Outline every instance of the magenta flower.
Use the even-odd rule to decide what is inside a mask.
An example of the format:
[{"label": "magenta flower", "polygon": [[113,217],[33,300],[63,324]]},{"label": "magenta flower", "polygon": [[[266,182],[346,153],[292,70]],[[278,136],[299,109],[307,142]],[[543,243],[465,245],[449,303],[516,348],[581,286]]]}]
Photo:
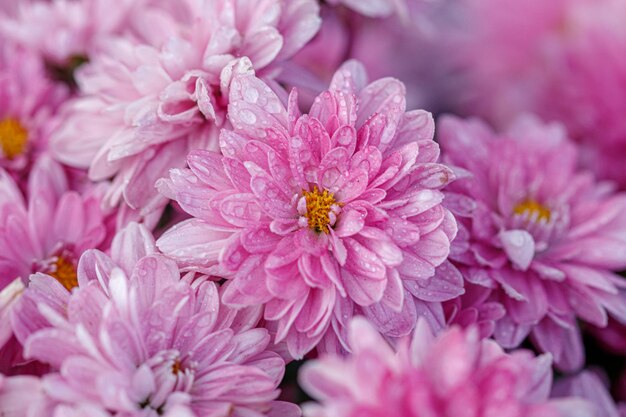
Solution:
[{"label": "magenta flower", "polygon": [[184,166],[186,153],[192,148],[217,148],[218,128],[226,122],[226,100],[232,74],[250,72],[252,67],[272,80],[278,69],[276,64],[293,54],[314,35],[319,26],[318,7],[314,0],[270,0],[255,6],[248,2],[225,0],[202,2],[184,0],[177,3],[177,13],[169,13],[170,2],[156,2],[155,10],[148,8],[142,16],[141,36],[120,38],[108,41],[101,52],[76,77],[83,96],[65,108],[63,125],[53,134],[51,147],[57,159],[74,167],[88,168],[91,180],[114,179],[105,201],[111,207],[122,201],[145,214],[160,209],[165,203],[153,187],[156,180],[166,175],[169,168]]},{"label": "magenta flower", "polygon": [[458,327],[451,327],[435,339],[425,321],[419,320],[412,341],[404,339],[395,351],[364,319],[357,318],[351,321],[349,339],[353,354],[347,357],[325,356],[305,364],[299,376],[300,385],[320,404],[305,404],[303,408],[305,417],[388,417],[449,417],[463,415],[477,417],[500,415],[514,417],[592,416],[590,406],[585,402],[574,399],[548,400],[552,376],[549,356],[545,355],[535,358],[529,351],[517,351],[507,355],[493,340],[479,340],[476,329],[462,330]]},{"label": "magenta flower", "polygon": [[497,135],[481,122],[448,117],[442,120],[439,132],[446,161],[471,174],[452,185],[446,201],[459,220],[459,233],[451,257],[470,283],[491,289],[491,299],[500,302],[508,313],[497,322],[494,335],[500,344],[508,348],[517,347],[530,332],[534,343],[542,350],[553,353],[557,366],[566,369],[575,369],[583,363],[583,349],[576,320],[580,319],[601,327],[607,325],[607,313],[619,320],[626,321],[626,281],[612,271],[626,268],[626,195],[612,193],[610,185],[595,182],[592,175],[576,170],[577,151],[556,125],[543,125],[531,119],[522,119],[503,135]]},{"label": "magenta flower", "polygon": [[32,164],[47,147],[48,137],[55,121],[53,116],[66,94],[65,90],[56,86],[46,78],[44,67],[39,57],[3,40],[0,44],[0,168],[7,170],[20,181]]},{"label": "magenta flower", "polygon": [[269,415],[298,416],[298,407],[274,401],[278,394],[277,386],[282,378],[285,363],[277,354],[267,351],[269,336],[266,330],[250,328],[249,324],[238,325],[235,316],[221,306],[216,284],[209,281],[189,283],[182,279],[175,263],[158,254],[145,256],[137,261],[129,274],[108,262],[102,253],[91,252],[85,263],[98,259],[99,265],[94,270],[96,277],[73,291],[67,302],[66,317],[43,303],[38,306],[40,311],[49,321],[50,325],[31,334],[25,344],[25,356],[51,364],[59,372],[44,376],[45,395],[63,407],[97,406],[111,415],[128,416],[184,415],[195,416],[256,416]]},{"label": "magenta flower", "polygon": [[433,303],[432,308],[441,310],[440,301],[462,294],[462,277],[446,267],[435,277],[435,269],[446,260],[457,225],[449,212],[440,205],[444,195],[439,190],[453,178],[450,169],[436,163],[439,149],[432,140],[433,124],[430,114],[420,110],[405,113],[404,86],[395,79],[382,79],[367,85],[363,67],[352,61],[337,71],[329,90],[317,97],[308,115],[299,114],[295,89],[286,109],[267,85],[251,75],[236,77],[231,87],[229,114],[235,131],[221,130],[220,145],[222,154],[206,151],[193,151],[188,158],[190,169],[171,171],[171,180],[161,182],[161,189],[180,203],[181,207],[196,218],[179,223],[157,240],[158,247],[186,268],[214,273],[233,279],[225,294],[225,301],[236,306],[265,304],[265,319],[278,323],[276,342],[286,339],[291,356],[300,357],[313,348],[331,328],[341,340],[342,328],[350,316],[362,310],[389,336],[409,334],[418,315],[414,299]]}]

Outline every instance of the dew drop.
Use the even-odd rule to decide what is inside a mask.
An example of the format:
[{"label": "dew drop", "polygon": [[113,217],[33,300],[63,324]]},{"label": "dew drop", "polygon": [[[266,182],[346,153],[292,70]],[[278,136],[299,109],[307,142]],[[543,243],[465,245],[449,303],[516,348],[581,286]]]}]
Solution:
[{"label": "dew drop", "polygon": [[244,109],[239,112],[239,118],[245,123],[249,125],[256,123],[257,119],[256,115],[250,110],[246,109]]},{"label": "dew drop", "polygon": [[243,91],[243,97],[245,101],[249,103],[254,104],[256,103],[259,97],[259,92],[253,87],[249,87]]}]

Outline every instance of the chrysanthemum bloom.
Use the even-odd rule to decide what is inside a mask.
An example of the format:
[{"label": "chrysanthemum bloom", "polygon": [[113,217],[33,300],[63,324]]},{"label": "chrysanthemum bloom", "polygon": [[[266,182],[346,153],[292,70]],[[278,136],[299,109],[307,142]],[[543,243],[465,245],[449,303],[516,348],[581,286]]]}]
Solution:
[{"label": "chrysanthemum bloom", "polygon": [[[98,247],[106,242],[109,230],[99,204],[103,193],[101,187],[92,187],[81,194],[69,190],[66,177],[61,166],[43,155],[35,164],[30,175],[26,200],[15,182],[6,171],[0,170],[0,292],[2,299],[2,316],[9,318],[15,306],[14,302],[28,284],[31,273],[41,272],[49,275],[60,291],[44,295],[59,302],[69,295],[68,291],[77,285],[77,263],[80,256],[86,249]],[[17,364],[21,359],[19,346],[12,337],[13,332],[10,320],[1,320],[0,325],[0,347],[4,346],[2,369]],[[15,282],[17,278],[21,283]]]},{"label": "chrysanthemum bloom", "polygon": [[95,187],[81,194],[68,189],[66,176],[61,166],[47,157],[42,157],[37,161],[30,174],[26,199],[6,171],[0,171],[0,286],[2,289],[19,276],[27,285],[30,273],[41,272],[53,276],[68,290],[77,285],[76,267],[79,257],[86,249],[95,248],[105,241],[108,232],[105,222],[105,216],[100,208],[102,187]]},{"label": "chrysanthemum bloom", "polygon": [[309,114],[299,114],[295,89],[286,108],[266,84],[250,74],[235,78],[231,87],[229,115],[235,131],[223,129],[220,138],[221,153],[194,150],[187,159],[191,169],[172,170],[170,180],[161,182],[161,190],[179,202],[181,207],[196,218],[177,224],[157,241],[159,248],[187,268],[213,272],[233,280],[225,294],[225,301],[237,306],[265,304],[265,319],[278,323],[277,342],[286,338],[290,353],[297,359],[313,348],[330,328],[341,338],[341,329],[358,307],[389,336],[407,335],[414,326],[418,314],[414,298],[429,302],[441,311],[440,301],[462,294],[462,278],[445,268],[435,278],[435,269],[445,261],[457,226],[452,216],[442,205],[442,189],[452,178],[451,170],[437,163],[439,149],[432,139],[434,125],[430,114],[420,110],[405,112],[404,86],[395,79],[382,79],[367,85],[363,67],[352,61],[338,70],[329,89],[316,98]]},{"label": "chrysanthemum bloom", "polygon": [[626,122],[623,116],[626,111],[626,70],[626,58],[622,52],[626,47],[626,30],[622,18],[626,13],[626,3],[621,0],[525,0],[464,0],[450,3],[451,14],[457,16],[456,22],[462,22],[460,29],[440,21],[436,45],[447,52],[442,57],[452,75],[450,82],[456,84],[463,93],[451,97],[457,104],[456,111],[466,115],[481,116],[503,128],[522,112],[533,112],[546,121],[560,121],[565,125],[571,138],[584,143],[589,149],[585,152],[586,163],[602,177],[618,180],[621,186],[626,186],[626,176],[622,163],[626,155]]},{"label": "chrysanthemum bloom", "polygon": [[459,231],[455,245],[463,249],[454,250],[451,256],[470,283],[492,289],[491,298],[505,306],[507,313],[496,325],[494,336],[506,348],[517,347],[530,332],[537,347],[553,354],[557,365],[565,369],[577,368],[582,364],[584,353],[576,320],[580,319],[602,327],[607,325],[607,312],[620,321],[626,321],[626,280],[611,271],[624,269],[626,265],[626,195],[613,193],[610,185],[596,182],[591,174],[577,170],[577,149],[569,142],[558,125],[543,125],[531,118],[521,119],[504,134],[498,135],[479,121],[442,118],[439,135],[445,161],[470,173],[451,186],[445,201],[459,219]]},{"label": "chrysanthemum bloom", "polygon": [[45,70],[39,57],[3,40],[0,44],[0,168],[7,170],[17,178],[21,178],[32,162],[46,147],[49,134],[54,122],[53,116],[66,94],[65,89],[55,86],[46,76]]},{"label": "chrysanthemum bloom", "polygon": [[206,416],[294,416],[300,414],[297,407],[274,401],[278,394],[277,387],[283,375],[284,362],[278,355],[266,350],[270,339],[266,330],[234,325],[233,318],[221,305],[216,284],[208,280],[193,286],[181,279],[179,270],[174,262],[160,255],[148,255],[136,261],[130,273],[109,264],[112,269],[107,272],[105,255],[93,252],[90,256],[103,262],[93,271],[97,276],[73,291],[68,300],[65,314],[60,314],[43,302],[38,307],[51,325],[30,334],[25,345],[25,356],[51,364],[59,373],[46,375],[44,381],[45,393],[52,399],[68,406],[94,405],[114,415],[133,416],[179,415],[172,410],[186,410],[187,415]]},{"label": "chrysanthemum bloom", "polygon": [[139,7],[148,2],[141,0],[121,0],[116,2],[113,8],[108,0],[54,0],[52,1],[33,1],[21,2],[14,15],[8,16],[0,16],[0,33],[4,39],[8,39],[35,53],[46,65],[47,75],[55,81],[62,82],[74,86],[73,71],[87,61],[99,49],[106,38],[132,26],[133,10],[142,9],[147,14],[151,12],[145,7]]},{"label": "chrysanthemum bloom", "polygon": [[293,54],[314,35],[319,25],[318,6],[315,0],[272,0],[263,2],[226,0],[206,1],[184,0],[176,3],[176,11],[169,10],[172,2],[158,2],[162,13],[152,12],[147,21],[156,26],[145,27],[144,39],[119,38],[108,42],[103,51],[76,75],[83,96],[66,109],[62,126],[54,135],[51,146],[57,158],[68,165],[89,169],[90,179],[97,180],[115,177],[105,202],[113,207],[123,199],[130,207],[148,212],[163,205],[153,185],[170,167],[183,167],[189,148],[217,148],[218,128],[225,123],[226,103],[230,81],[234,73],[251,71],[251,65],[270,79],[276,75],[277,63]]},{"label": "chrysanthemum bloom", "polygon": [[412,340],[404,339],[395,351],[364,319],[356,318],[350,323],[349,339],[353,354],[347,357],[327,356],[306,363],[301,370],[299,381],[309,395],[321,404],[305,404],[303,408],[305,417],[448,417],[461,416],[484,417],[491,416],[524,417],[591,416],[589,405],[582,401],[574,399],[548,400],[552,377],[550,355],[535,357],[529,351],[517,351],[507,355],[494,341],[479,339],[476,329],[463,330],[455,326],[434,338],[427,324],[419,320]]}]

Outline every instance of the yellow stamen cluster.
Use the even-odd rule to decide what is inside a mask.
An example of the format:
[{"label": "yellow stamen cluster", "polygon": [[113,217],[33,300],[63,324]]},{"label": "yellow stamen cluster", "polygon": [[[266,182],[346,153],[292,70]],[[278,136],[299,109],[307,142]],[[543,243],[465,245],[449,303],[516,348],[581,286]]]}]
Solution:
[{"label": "yellow stamen cluster", "polygon": [[47,273],[56,279],[60,283],[69,291],[73,288],[78,286],[77,275],[76,267],[73,262],[61,256],[57,256],[55,262],[51,266],[51,270]]},{"label": "yellow stamen cluster", "polygon": [[7,118],[0,121],[0,147],[4,155],[8,159],[13,159],[25,152],[28,136],[28,132],[20,123],[20,122],[13,118]]},{"label": "yellow stamen cluster", "polygon": [[550,209],[532,199],[526,199],[520,203],[515,206],[514,211],[515,214],[526,215],[530,218],[536,217],[536,221],[544,220],[549,223],[551,217],[551,213]]},{"label": "yellow stamen cluster", "polygon": [[303,195],[305,198],[307,211],[306,216],[309,228],[319,233],[322,232],[329,233],[328,226],[330,222],[329,214],[333,205],[336,204],[333,193],[331,193],[327,190],[320,192],[316,186],[314,186],[313,191],[308,192],[303,190]]}]

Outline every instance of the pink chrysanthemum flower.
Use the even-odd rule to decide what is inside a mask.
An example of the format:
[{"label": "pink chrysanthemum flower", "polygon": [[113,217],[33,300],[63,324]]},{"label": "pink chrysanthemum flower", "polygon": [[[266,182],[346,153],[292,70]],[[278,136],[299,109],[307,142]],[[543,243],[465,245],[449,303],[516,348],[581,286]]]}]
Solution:
[{"label": "pink chrysanthemum flower", "polygon": [[558,121],[566,125],[570,137],[585,144],[588,148],[585,155],[586,162],[600,177],[618,180],[621,186],[626,186],[626,172],[623,168],[623,160],[626,155],[626,122],[623,116],[626,112],[625,92],[626,88],[626,56],[622,52],[626,47],[626,32],[622,17],[626,14],[626,3],[621,0],[525,0],[463,0],[450,3],[450,13],[458,17],[454,22],[462,22],[460,29],[440,21],[437,45],[448,52],[442,61],[452,76],[449,82],[459,85],[461,93],[450,98],[457,103],[456,110],[468,115],[481,116],[501,127],[511,122],[522,112],[533,112],[546,121]]},{"label": "pink chrysanthemum flower", "polygon": [[105,202],[113,207],[123,199],[129,206],[147,213],[163,204],[154,187],[155,180],[166,175],[169,167],[183,167],[188,150],[198,148],[217,148],[218,127],[224,125],[229,85],[232,74],[251,71],[251,66],[271,80],[278,71],[277,63],[292,55],[315,34],[319,26],[318,5],[314,0],[271,0],[262,2],[226,0],[206,1],[184,0],[177,2],[176,12],[169,11],[172,2],[157,2],[162,9],[160,14],[153,12],[147,21],[162,29],[146,28],[143,40],[120,38],[108,42],[102,53],[76,75],[83,96],[66,108],[64,124],[54,134],[51,147],[57,158],[68,165],[89,169],[90,179],[97,180],[115,177]]},{"label": "pink chrysanthemum flower", "polygon": [[442,207],[442,189],[452,178],[451,170],[438,163],[438,147],[432,140],[433,122],[429,113],[420,110],[405,112],[404,86],[395,79],[382,79],[367,85],[363,67],[352,61],[337,71],[329,90],[317,97],[308,114],[299,114],[295,89],[286,108],[266,84],[252,75],[236,77],[231,87],[229,114],[235,131],[222,130],[220,141],[221,153],[194,150],[187,159],[191,169],[171,171],[171,180],[161,182],[161,190],[179,202],[181,207],[196,218],[177,224],[157,241],[159,248],[187,268],[214,272],[234,280],[225,293],[225,302],[237,305],[255,305],[266,303],[264,318],[277,323],[277,342],[286,338],[290,354],[297,358],[314,348],[330,328],[341,340],[342,328],[351,315],[364,311],[389,336],[408,334],[415,324],[418,312],[414,299],[435,304],[431,308],[442,310],[438,303],[462,293],[462,278],[454,268],[439,267],[441,276],[435,276],[435,269],[445,261],[457,226],[451,214]]},{"label": "pink chrysanthemum flower", "polygon": [[[68,189],[67,178],[61,166],[44,155],[35,163],[29,178],[27,201],[8,172],[0,170],[0,301],[0,315],[9,319],[13,314],[16,306],[15,302],[28,284],[31,273],[42,272],[50,275],[61,292],[49,293],[45,297],[61,300],[68,295],[68,291],[77,285],[77,265],[79,257],[86,249],[98,247],[106,243],[110,228],[100,207],[103,190],[99,186],[87,188],[82,195]],[[23,362],[20,346],[14,338],[11,320],[1,320],[0,325],[0,347],[4,347],[0,352],[3,358],[1,369],[7,373],[8,368]]]},{"label": "pink chrysanthemum flower", "polygon": [[491,300],[500,301],[508,313],[497,322],[494,337],[504,347],[517,347],[530,332],[535,343],[540,349],[553,353],[557,366],[572,370],[582,365],[584,352],[576,319],[580,319],[599,326],[607,326],[607,312],[620,321],[626,321],[626,280],[611,271],[626,268],[626,195],[613,193],[609,184],[595,182],[591,174],[577,170],[577,151],[557,125],[543,125],[533,119],[521,119],[504,134],[497,135],[481,122],[447,117],[441,121],[439,135],[445,161],[469,173],[467,178],[460,179],[451,186],[446,201],[459,220],[459,233],[451,257],[470,283],[492,289]]},{"label": "pink chrysanthemum flower", "polygon": [[106,241],[108,231],[104,213],[99,209],[104,187],[97,186],[80,193],[68,189],[67,178],[61,166],[47,157],[42,157],[37,161],[30,175],[26,200],[14,181],[4,171],[0,171],[0,288],[4,288],[16,278],[21,278],[25,285],[31,273],[40,272],[54,276],[68,291],[77,285],[76,270],[78,259],[85,250],[98,247]]},{"label": "pink chrysanthemum flower", "polygon": [[48,397],[59,404],[55,408],[91,406],[100,409],[102,415],[131,416],[183,415],[196,416],[299,416],[299,407],[273,401],[278,395],[277,387],[283,375],[284,362],[277,354],[266,350],[270,340],[267,330],[253,328],[247,323],[236,321],[236,315],[221,305],[216,284],[207,280],[190,283],[181,279],[179,270],[174,262],[158,254],[145,256],[135,261],[132,255],[124,260],[134,263],[130,274],[115,266],[103,253],[92,252],[83,256],[86,272],[94,260],[100,264],[92,270],[94,277],[84,277],[85,282],[69,296],[64,314],[60,313],[43,301],[38,305],[40,313],[49,320],[49,325],[31,334],[25,344],[25,356],[48,363],[59,372],[44,376],[44,388]]},{"label": "pink chrysanthemum flower", "polygon": [[306,404],[303,408],[305,417],[449,417],[462,416],[483,417],[499,415],[513,417],[579,417],[592,415],[588,404],[577,399],[548,400],[551,383],[550,357],[545,355],[536,358],[529,352],[521,350],[507,355],[493,340],[479,340],[476,329],[462,330],[458,327],[452,327],[435,339],[424,321],[419,320],[412,341],[404,339],[395,351],[364,319],[355,318],[350,324],[349,340],[354,354],[348,357],[326,356],[303,365],[299,379],[301,386],[321,404]]},{"label": "pink chrysanthemum flower", "polygon": [[66,94],[65,89],[55,86],[47,77],[43,65],[38,56],[21,49],[3,40],[0,43],[0,167],[8,171],[19,180],[30,167],[32,162],[46,149],[49,134],[54,122],[53,116]]},{"label": "pink chrysanthemum flower", "polygon": [[[73,87],[73,71],[88,60],[102,45],[105,39],[131,26],[134,9],[138,9],[147,1],[139,0],[120,0],[115,3],[115,7],[110,7],[111,3],[106,0],[55,0],[51,1],[33,1],[21,2],[14,15],[4,17],[0,14],[0,33],[4,38],[16,43],[35,53],[45,62],[48,75],[56,81],[64,82]],[[145,13],[149,12],[146,7],[142,7]]]}]

